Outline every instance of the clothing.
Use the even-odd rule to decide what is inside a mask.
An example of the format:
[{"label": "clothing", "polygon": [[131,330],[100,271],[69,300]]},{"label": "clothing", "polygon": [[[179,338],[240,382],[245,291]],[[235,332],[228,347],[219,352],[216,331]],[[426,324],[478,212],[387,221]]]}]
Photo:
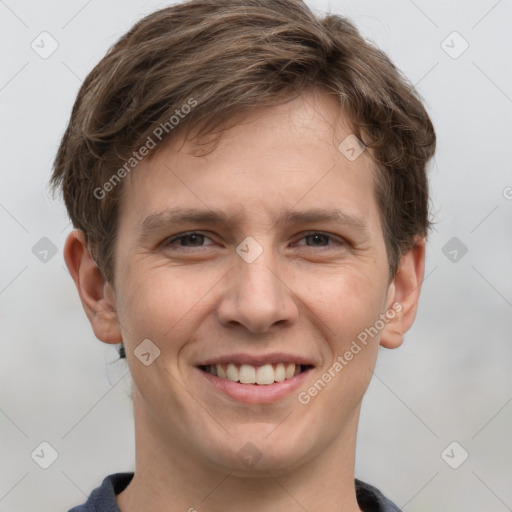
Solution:
[{"label": "clothing", "polygon": [[[107,476],[103,481],[100,487],[96,488],[91,494],[86,502],[82,505],[74,507],[67,512],[120,512],[116,500],[116,495],[122,492],[132,480],[134,473],[118,473]],[[401,512],[399,508],[389,500],[376,488],[355,478],[356,492],[356,496],[359,506],[363,512]]]}]

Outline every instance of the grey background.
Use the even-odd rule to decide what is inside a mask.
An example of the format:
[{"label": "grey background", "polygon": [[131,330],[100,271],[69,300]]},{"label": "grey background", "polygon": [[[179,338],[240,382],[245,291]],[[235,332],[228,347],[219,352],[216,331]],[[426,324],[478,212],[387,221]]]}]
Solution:
[{"label": "grey background", "polygon": [[[356,476],[376,485],[407,512],[443,510],[500,512],[512,509],[512,339],[512,236],[512,176],[511,167],[512,75],[511,0],[453,2],[409,0],[307,1],[311,8],[348,15],[366,36],[382,47],[422,93],[437,130],[439,145],[430,173],[436,226],[428,245],[426,276],[417,319],[400,350],[382,349],[372,384],[364,400],[358,440]],[[70,228],[63,205],[49,197],[47,187],[52,162],[82,80],[107,50],[140,17],[170,2],[111,0],[0,1],[1,64],[0,68],[1,148],[0,218],[2,247],[0,258],[1,361],[0,365],[0,512],[65,511],[84,500],[108,473],[133,470],[134,447],[129,378],[125,367],[116,365],[116,350],[95,339],[62,258],[63,243]],[[30,46],[42,31],[48,31],[60,46],[49,58],[43,60]],[[49,469],[42,469],[30,455],[46,440],[59,455]],[[41,238],[48,237],[57,252],[41,261],[49,242]],[[470,457],[457,469],[449,467],[461,461],[464,448]],[[453,441],[459,444],[442,459],[442,453]],[[457,59],[464,44],[455,31],[470,45]],[[45,459],[51,456],[50,448],[43,448]]]}]

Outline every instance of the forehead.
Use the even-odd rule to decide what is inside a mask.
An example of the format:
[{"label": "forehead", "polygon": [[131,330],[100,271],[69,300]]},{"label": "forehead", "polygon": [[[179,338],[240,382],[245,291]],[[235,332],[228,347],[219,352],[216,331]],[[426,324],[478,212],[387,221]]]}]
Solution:
[{"label": "forehead", "polygon": [[300,215],[312,209],[337,210],[338,214],[357,223],[358,219],[369,225],[375,222],[374,177],[375,167],[368,149],[352,161],[338,146],[355,145],[349,122],[334,99],[324,95],[310,94],[276,107],[257,111],[223,133],[209,153],[198,156],[198,144],[177,139],[158,149],[151,159],[141,161],[125,184],[120,209],[120,219],[144,230],[152,222],[177,220],[176,210],[202,210],[203,221],[207,210],[215,211],[218,222],[247,223],[258,214],[258,219],[272,225],[291,210]]}]

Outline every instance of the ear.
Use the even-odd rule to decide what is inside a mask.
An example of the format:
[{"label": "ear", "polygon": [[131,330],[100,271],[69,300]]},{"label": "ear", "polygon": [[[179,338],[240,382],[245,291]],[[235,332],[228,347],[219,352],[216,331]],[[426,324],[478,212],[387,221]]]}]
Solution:
[{"label": "ear", "polygon": [[78,229],[71,232],[67,237],[64,249],[64,258],[68,269],[75,283],[85,312],[90,322],[96,337],[103,342],[113,344],[122,342],[121,330],[118,322],[113,290],[112,286],[104,280],[103,275],[92,257],[88,248],[84,232]]},{"label": "ear", "polygon": [[[381,333],[380,344],[387,348],[398,348],[403,342],[405,333],[412,325],[415,318],[424,274],[425,260],[425,238],[418,238],[409,252],[403,255],[400,260],[398,270],[388,288],[387,305],[386,313],[389,319]],[[392,311],[396,314],[391,318]]]}]

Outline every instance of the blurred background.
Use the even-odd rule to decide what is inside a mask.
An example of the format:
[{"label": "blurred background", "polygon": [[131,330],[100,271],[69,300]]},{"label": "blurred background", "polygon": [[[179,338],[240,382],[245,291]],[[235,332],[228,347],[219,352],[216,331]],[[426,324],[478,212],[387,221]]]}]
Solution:
[{"label": "blurred background", "polygon": [[[426,273],[417,319],[401,348],[390,351],[382,348],[374,377],[364,401],[358,438],[356,476],[378,487],[405,511],[501,512],[512,509],[512,73],[511,0],[477,0],[450,3],[437,0],[306,1],[318,13],[329,11],[349,16],[366,36],[382,48],[420,91],[437,130],[438,150],[430,172],[435,227],[428,245]],[[82,502],[107,474],[134,469],[134,434],[129,376],[114,347],[99,342],[93,334],[62,258],[63,243],[71,228],[63,204],[50,198],[47,186],[53,160],[81,82],[108,48],[140,18],[173,2],[121,0],[45,0],[0,0],[1,66],[0,70],[1,148],[0,221],[2,240],[0,259],[0,512],[65,511]]]}]

